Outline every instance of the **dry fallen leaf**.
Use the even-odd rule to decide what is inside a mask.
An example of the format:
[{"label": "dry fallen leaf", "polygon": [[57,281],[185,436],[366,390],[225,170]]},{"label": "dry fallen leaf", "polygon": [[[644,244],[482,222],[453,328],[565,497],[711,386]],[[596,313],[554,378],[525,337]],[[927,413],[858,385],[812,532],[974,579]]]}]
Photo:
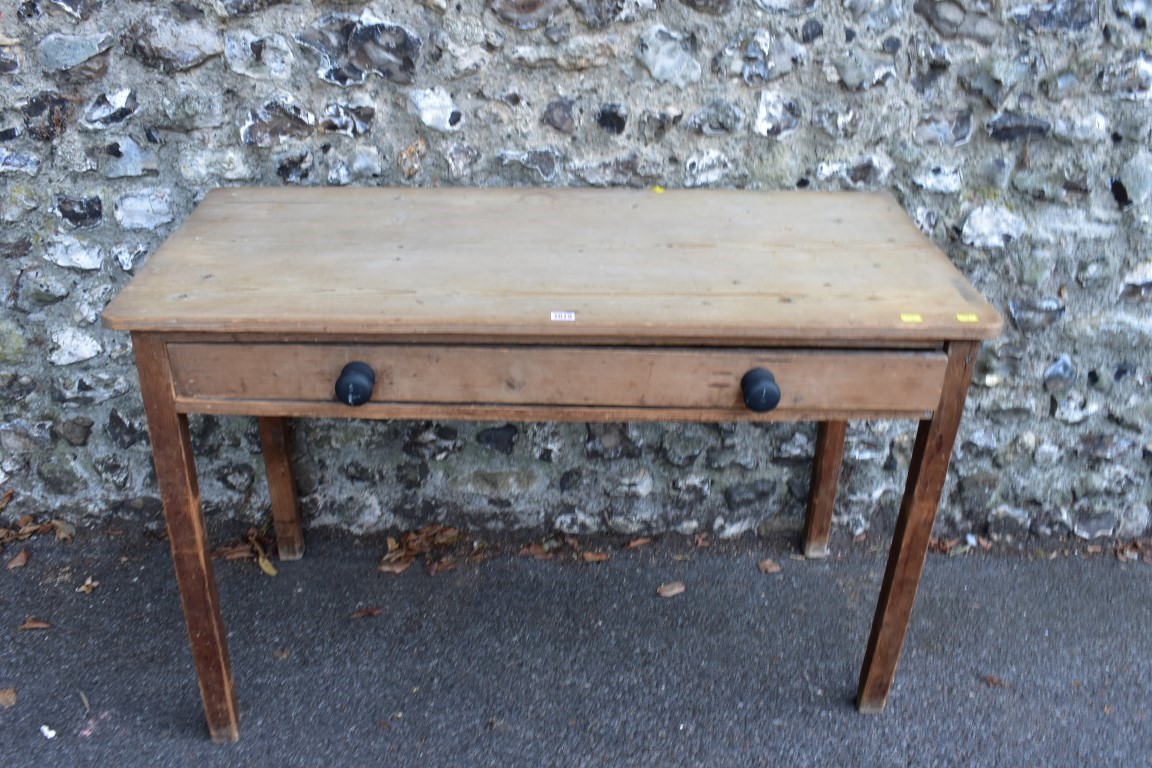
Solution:
[{"label": "dry fallen leaf", "polygon": [[988,687],[1002,688],[1007,689],[1011,687],[1006,681],[993,675],[986,675],[981,678],[981,682]]},{"label": "dry fallen leaf", "polygon": [[365,608],[354,612],[350,618],[353,620],[369,617],[379,616],[384,610],[380,608]]},{"label": "dry fallen leaf", "polygon": [[29,559],[29,555],[27,549],[23,549],[8,561],[7,566],[8,570],[24,567],[27,563]]},{"label": "dry fallen leaf", "polygon": [[99,581],[94,581],[90,575],[83,584],[75,590],[75,591],[87,594],[91,594],[100,583]]},{"label": "dry fallen leaf", "polygon": [[0,511],[3,511],[8,505],[14,497],[14,489],[8,489],[0,498]]},{"label": "dry fallen leaf", "polygon": [[931,538],[928,547],[930,551],[936,552],[942,554],[952,554],[954,550],[958,548],[961,543],[961,538],[944,539],[940,538]]},{"label": "dry fallen leaf", "polygon": [[35,630],[45,630],[50,628],[51,626],[48,622],[31,617],[28,617],[18,628],[19,631]]},{"label": "dry fallen leaf", "polygon": [[426,567],[426,572],[431,576],[453,570],[456,566],[456,561],[451,557],[445,557],[428,563]]},{"label": "dry fallen leaf", "polygon": [[76,532],[75,527],[63,520],[59,519],[54,519],[49,522],[55,532],[57,540],[63,541],[69,543],[74,539]]},{"label": "dry fallen leaf", "polygon": [[641,547],[650,544],[653,540],[649,537],[640,537],[627,542],[624,546],[625,549],[631,549]]},{"label": "dry fallen leaf", "polygon": [[1118,544],[1115,551],[1116,558],[1122,562],[1133,561],[1139,559],[1139,549],[1134,542],[1126,544]]},{"label": "dry fallen leaf", "polygon": [[657,589],[658,595],[665,598],[673,597],[684,592],[686,588],[683,582],[676,581],[663,584]]},{"label": "dry fallen leaf", "polygon": [[609,553],[589,551],[582,552],[582,558],[584,562],[595,563],[603,562],[608,560],[610,556]]},{"label": "dry fallen leaf", "polygon": [[255,552],[258,565],[263,572],[268,576],[273,577],[277,575],[278,571],[267,557],[265,552],[256,535],[254,530],[248,534],[248,541],[252,548]]},{"label": "dry fallen leaf", "polygon": [[758,568],[761,573],[768,574],[777,574],[782,572],[782,565],[771,559],[763,559],[758,562]]},{"label": "dry fallen leaf", "polygon": [[520,555],[533,557],[537,559],[551,559],[553,556],[551,551],[542,544],[534,542],[530,545],[521,549],[519,553]]},{"label": "dry fallen leaf", "polygon": [[287,658],[290,654],[290,649],[286,647],[277,650],[273,652],[273,658],[277,660],[283,660]]},{"label": "dry fallen leaf", "polygon": [[0,709],[5,709],[13,707],[16,702],[16,688],[4,688],[0,690]]},{"label": "dry fallen leaf", "polygon": [[415,559],[415,555],[402,550],[397,549],[391,551],[381,558],[378,568],[379,571],[386,573],[399,574],[406,570],[412,563]]}]

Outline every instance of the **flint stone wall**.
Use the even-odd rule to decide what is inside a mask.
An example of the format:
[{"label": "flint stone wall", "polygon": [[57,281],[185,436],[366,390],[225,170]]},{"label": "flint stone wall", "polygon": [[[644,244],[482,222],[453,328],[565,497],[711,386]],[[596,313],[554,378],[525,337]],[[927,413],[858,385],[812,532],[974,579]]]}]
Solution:
[{"label": "flint stone wall", "polygon": [[[101,328],[98,313],[207,191],[219,185],[395,185],[715,187],[889,190],[1010,321],[1005,334],[984,348],[942,505],[938,532],[1020,541],[1029,535],[1131,538],[1149,533],[1152,378],[1152,150],[1152,66],[1145,0],[1058,0],[1054,3],[936,0],[437,0],[374,3],[249,0],[126,1],[30,0],[9,4],[0,20],[0,489],[3,521],[29,514],[85,521],[117,515],[158,522],[159,505],[128,338]],[[571,531],[738,533],[800,524],[814,442],[812,425],[601,425],[307,422],[297,425],[295,463],[306,519],[365,531],[449,521],[476,529],[539,527]],[[850,427],[836,523],[854,532],[889,524],[912,446],[911,423],[854,423]],[[268,508],[255,424],[245,419],[193,418],[192,428],[207,513],[256,521]]]}]

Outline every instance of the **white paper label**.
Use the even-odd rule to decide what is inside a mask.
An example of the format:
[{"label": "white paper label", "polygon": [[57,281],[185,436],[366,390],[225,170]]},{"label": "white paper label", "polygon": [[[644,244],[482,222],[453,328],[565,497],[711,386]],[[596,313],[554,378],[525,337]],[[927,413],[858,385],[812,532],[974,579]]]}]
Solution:
[{"label": "white paper label", "polygon": [[572,311],[552,311],[550,314],[551,321],[556,322],[575,322],[576,318],[576,314]]}]

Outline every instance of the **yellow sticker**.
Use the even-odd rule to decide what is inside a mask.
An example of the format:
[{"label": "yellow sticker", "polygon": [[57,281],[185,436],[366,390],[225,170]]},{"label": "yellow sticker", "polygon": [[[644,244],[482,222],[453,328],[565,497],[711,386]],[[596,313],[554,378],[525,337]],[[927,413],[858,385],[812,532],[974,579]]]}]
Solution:
[{"label": "yellow sticker", "polygon": [[976,314],[972,314],[958,313],[956,316],[957,321],[963,323],[974,323],[978,322],[978,317]]},{"label": "yellow sticker", "polygon": [[664,188],[660,186],[653,186],[652,191],[657,194],[661,194],[665,192]]},{"label": "yellow sticker", "polygon": [[922,316],[920,314],[912,313],[900,313],[900,321],[904,323],[914,324],[923,322]]}]

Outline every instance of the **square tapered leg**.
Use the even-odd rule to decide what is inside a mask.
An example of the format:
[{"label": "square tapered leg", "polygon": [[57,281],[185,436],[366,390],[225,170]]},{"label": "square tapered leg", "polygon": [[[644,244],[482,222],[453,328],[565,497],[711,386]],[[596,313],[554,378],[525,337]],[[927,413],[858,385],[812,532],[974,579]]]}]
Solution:
[{"label": "square tapered leg", "polygon": [[828,554],[828,546],[839,473],[841,466],[847,423],[843,421],[819,422],[809,499],[802,538],[804,555],[808,558],[825,558]]},{"label": "square tapered leg", "polygon": [[279,558],[283,560],[296,560],[302,558],[304,551],[304,543],[299,512],[296,498],[294,477],[292,471],[286,418],[277,417],[259,417],[258,422],[267,479]]},{"label": "square tapered leg", "polygon": [[239,738],[238,711],[226,638],[201,506],[197,479],[186,415],[177,412],[173,395],[172,376],[164,343],[147,334],[134,334],[133,342],[153,453],[179,591],[210,736],[214,742],[234,742]]},{"label": "square tapered leg", "polygon": [[857,699],[858,710],[863,713],[878,713],[883,710],[893,679],[907,629],[954,443],[967,395],[979,343],[951,343],[948,348],[948,362],[940,402],[931,419],[920,422],[905,489],[860,678]]}]

